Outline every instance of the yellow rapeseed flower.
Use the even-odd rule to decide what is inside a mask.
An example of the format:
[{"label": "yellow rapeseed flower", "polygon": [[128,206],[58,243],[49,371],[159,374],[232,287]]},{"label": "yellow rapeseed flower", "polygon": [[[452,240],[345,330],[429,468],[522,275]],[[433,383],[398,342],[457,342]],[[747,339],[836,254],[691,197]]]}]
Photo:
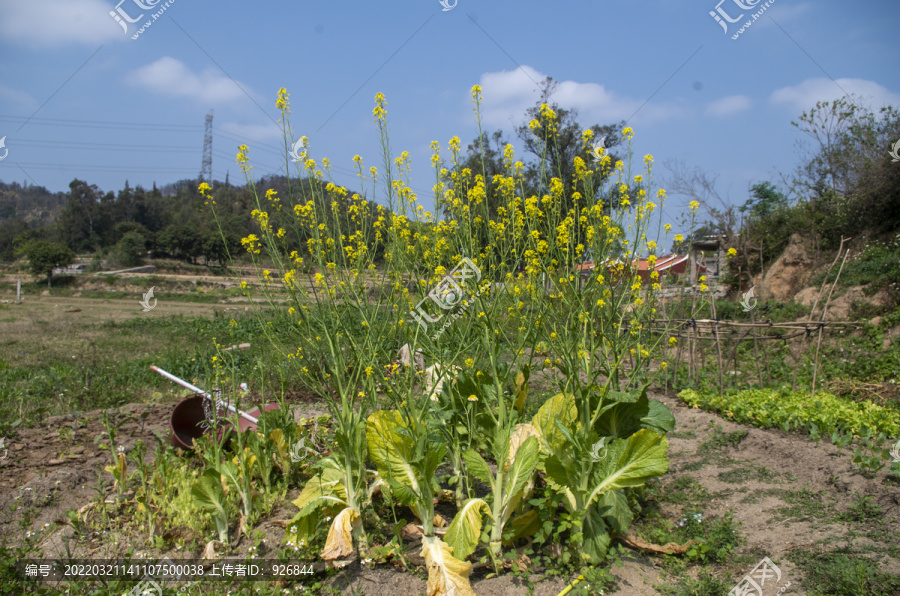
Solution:
[{"label": "yellow rapeseed flower", "polygon": [[278,97],[276,101],[276,107],[282,111],[289,110],[289,95],[285,88],[280,88],[278,92]]}]

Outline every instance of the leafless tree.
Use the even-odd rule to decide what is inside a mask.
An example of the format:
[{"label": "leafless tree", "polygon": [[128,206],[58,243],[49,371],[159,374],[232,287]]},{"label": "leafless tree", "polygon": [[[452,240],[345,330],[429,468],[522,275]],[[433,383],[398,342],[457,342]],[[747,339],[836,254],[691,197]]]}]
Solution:
[{"label": "leafless tree", "polygon": [[692,169],[680,160],[671,160],[663,163],[669,174],[666,179],[665,186],[669,194],[683,196],[689,201],[696,201],[699,205],[705,224],[714,231],[724,236],[727,244],[731,244],[735,240],[738,223],[736,208],[719,191],[717,187],[717,177],[708,173],[697,167]]}]

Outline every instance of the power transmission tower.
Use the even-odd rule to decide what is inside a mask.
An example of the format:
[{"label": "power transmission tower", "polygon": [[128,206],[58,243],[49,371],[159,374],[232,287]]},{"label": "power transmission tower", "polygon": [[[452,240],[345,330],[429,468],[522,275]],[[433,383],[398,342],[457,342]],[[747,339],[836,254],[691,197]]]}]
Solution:
[{"label": "power transmission tower", "polygon": [[205,121],[205,130],[202,163],[200,177],[201,182],[212,182],[212,132],[213,112],[212,108],[207,115]]}]

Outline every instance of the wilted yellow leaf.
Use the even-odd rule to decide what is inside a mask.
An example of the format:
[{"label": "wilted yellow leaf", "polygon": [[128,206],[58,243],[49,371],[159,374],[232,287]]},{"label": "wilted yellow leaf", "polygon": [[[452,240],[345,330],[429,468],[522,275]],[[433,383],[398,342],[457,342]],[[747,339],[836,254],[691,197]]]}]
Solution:
[{"label": "wilted yellow leaf", "polygon": [[472,589],[468,579],[472,569],[472,564],[457,559],[452,556],[449,546],[438,537],[432,536],[423,538],[423,545],[421,553],[425,559],[428,570],[427,596],[476,596]]},{"label": "wilted yellow leaf", "polygon": [[347,507],[338,514],[333,521],[328,534],[324,548],[321,554],[322,558],[329,562],[350,555],[353,551],[352,529],[361,523],[359,512],[353,508]]}]

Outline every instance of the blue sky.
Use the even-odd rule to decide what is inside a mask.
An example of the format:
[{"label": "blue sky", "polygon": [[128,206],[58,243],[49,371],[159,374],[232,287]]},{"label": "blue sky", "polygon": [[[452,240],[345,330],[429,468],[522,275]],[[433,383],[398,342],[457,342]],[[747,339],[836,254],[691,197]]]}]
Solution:
[{"label": "blue sky", "polygon": [[628,122],[635,130],[635,155],[654,154],[658,185],[666,186],[666,162],[677,160],[717,177],[720,195],[741,204],[751,184],[790,172],[798,162],[799,132],[789,123],[817,102],[855,92],[871,108],[900,103],[899,46],[900,4],[894,0],[859,2],[776,0],[735,40],[739,26],[765,5],[765,0],[724,0],[717,6],[730,18],[744,17],[724,31],[711,15],[719,0],[649,0],[573,2],[482,2],[459,0],[452,10],[443,10],[438,0],[379,2],[174,1],[136,40],[137,27],[165,5],[165,0],[125,0],[117,5],[123,14],[143,18],[126,33],[111,15],[119,0],[0,0],[0,131],[9,153],[0,163],[0,180],[36,183],[58,192],[77,176],[106,190],[119,190],[125,181],[148,188],[199,175],[205,115],[214,108],[214,179],[241,182],[234,158],[238,144],[248,144],[256,177],[284,170],[285,158],[275,99],[280,86],[291,92],[293,133],[310,137],[312,156],[330,158],[335,182],[358,188],[350,159],[358,152],[369,166],[381,164],[379,139],[371,115],[375,92],[386,93],[392,148],[412,154],[412,186],[428,206],[434,177],[429,162],[431,140],[438,140],[444,149],[454,134],[466,144],[477,135],[470,104],[472,84],[484,86],[484,129],[503,128],[521,155],[521,144],[512,132],[537,97],[537,83],[547,74],[561,83],[554,100],[565,107],[578,109],[582,125]]}]

